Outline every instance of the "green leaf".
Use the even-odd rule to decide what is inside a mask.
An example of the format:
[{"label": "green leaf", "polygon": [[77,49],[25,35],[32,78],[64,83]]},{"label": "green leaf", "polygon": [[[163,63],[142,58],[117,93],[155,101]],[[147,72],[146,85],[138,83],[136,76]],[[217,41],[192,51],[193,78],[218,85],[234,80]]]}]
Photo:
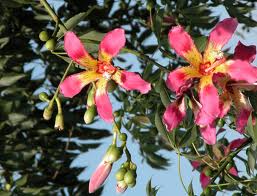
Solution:
[{"label": "green leaf", "polygon": [[205,36],[202,36],[194,38],[194,42],[199,51],[199,52],[203,52],[205,49],[207,41],[207,37]]},{"label": "green leaf", "polygon": [[7,43],[8,45],[8,43],[10,39],[9,37],[2,37],[4,38],[0,38],[0,49],[2,49]]},{"label": "green leaf", "polygon": [[150,179],[147,184],[146,189],[147,196],[156,196],[159,189],[159,188],[156,187],[152,187],[151,180],[152,179]]},{"label": "green leaf", "polygon": [[248,122],[246,128],[247,132],[251,137],[255,143],[256,145],[257,143],[257,128],[256,124],[255,126],[253,126],[252,119],[252,115],[250,115],[248,119]]},{"label": "green leaf", "polygon": [[162,22],[163,24],[162,20],[163,22],[164,9],[161,9],[157,10],[157,11],[154,17],[153,18],[153,30],[157,38],[159,44],[161,39],[161,38]]},{"label": "green leaf", "polygon": [[90,31],[80,36],[80,38],[82,41],[85,40],[91,40],[100,42],[104,36],[106,34],[104,33],[99,32],[94,30],[93,30],[91,31]]},{"label": "green leaf", "polygon": [[167,107],[171,102],[169,97],[168,90],[164,84],[164,80],[162,79],[161,79],[157,82],[156,87],[156,91],[159,91],[161,100],[164,106]]},{"label": "green leaf", "polygon": [[17,186],[24,186],[27,182],[28,178],[28,174],[25,174],[25,175],[18,179],[15,183]]},{"label": "green leaf", "polygon": [[15,83],[19,80],[25,77],[26,76],[25,74],[9,73],[7,74],[6,74],[2,77],[0,79],[0,87],[10,86],[11,85]]},{"label": "green leaf", "polygon": [[187,130],[185,134],[182,137],[179,143],[179,146],[182,147],[186,147],[191,145],[196,140],[198,135],[197,132],[197,126],[193,126],[193,128]]},{"label": "green leaf", "polygon": [[254,153],[251,149],[252,148],[248,148],[246,152],[246,153],[248,157],[247,161],[248,159],[248,165],[251,171],[254,172],[256,164],[256,157]]},{"label": "green leaf", "polygon": [[193,186],[192,185],[192,181],[191,181],[188,187],[188,196],[194,196]]}]

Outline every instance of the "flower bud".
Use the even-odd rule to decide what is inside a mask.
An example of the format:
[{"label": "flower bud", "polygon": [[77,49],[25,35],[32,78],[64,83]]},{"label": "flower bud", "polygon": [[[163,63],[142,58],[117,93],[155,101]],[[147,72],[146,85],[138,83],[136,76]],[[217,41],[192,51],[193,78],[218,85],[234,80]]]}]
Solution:
[{"label": "flower bud", "polygon": [[115,162],[121,157],[122,153],[122,148],[119,148],[113,145],[111,145],[107,151],[106,156],[105,154],[104,160],[111,163]]},{"label": "flower bud", "polygon": [[47,93],[43,92],[42,91],[39,95],[39,99],[44,102],[48,102],[49,100]]},{"label": "flower bud", "polygon": [[45,47],[49,50],[54,50],[56,45],[56,40],[53,38],[50,39],[46,42]]},{"label": "flower bud", "polygon": [[96,90],[94,86],[93,86],[89,92],[88,94],[87,101],[87,106],[89,106],[89,107],[93,105],[95,105],[94,97],[95,95]]},{"label": "flower bud", "polygon": [[96,191],[105,181],[109,175],[112,168],[112,164],[103,160],[99,165],[95,171],[92,175],[90,179],[89,186],[89,193],[92,193]]},{"label": "flower bud", "polygon": [[39,35],[39,39],[44,42],[45,42],[49,39],[49,35],[48,35],[47,31],[41,31]]},{"label": "flower bud", "polygon": [[123,180],[125,175],[127,171],[125,168],[121,168],[116,172],[115,177],[117,181],[122,181]]},{"label": "flower bud", "polygon": [[119,139],[122,141],[126,141],[127,139],[127,134],[126,133],[123,133],[119,134]]},{"label": "flower bud", "polygon": [[56,116],[55,121],[55,126],[54,124],[55,129],[59,130],[60,131],[64,129],[64,122],[62,113],[58,113]]},{"label": "flower bud", "polygon": [[131,188],[133,188],[136,184],[136,180],[132,183],[127,185]]},{"label": "flower bud", "polygon": [[130,184],[134,183],[136,179],[135,172],[131,171],[133,170],[128,170],[130,171],[127,171],[124,177],[124,181],[126,184]]},{"label": "flower bud", "polygon": [[117,193],[121,193],[125,192],[128,186],[124,181],[118,181],[116,185],[116,191]]},{"label": "flower bud", "polygon": [[53,103],[49,103],[49,104],[44,110],[43,114],[43,118],[46,120],[50,120],[52,116],[53,110]]},{"label": "flower bud", "polygon": [[97,106],[93,105],[89,107],[88,108],[85,113],[84,116],[84,121],[87,125],[88,124],[92,123],[96,115],[96,107]]},{"label": "flower bud", "polygon": [[11,187],[12,186],[8,183],[5,184],[5,189],[6,191],[10,191]]}]

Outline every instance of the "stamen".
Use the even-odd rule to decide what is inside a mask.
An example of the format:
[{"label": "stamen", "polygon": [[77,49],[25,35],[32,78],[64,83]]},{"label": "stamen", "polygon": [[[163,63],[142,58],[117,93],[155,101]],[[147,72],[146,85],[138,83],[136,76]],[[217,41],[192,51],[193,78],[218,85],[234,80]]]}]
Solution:
[{"label": "stamen", "polygon": [[103,76],[106,80],[109,80],[111,78],[111,74],[107,72],[105,72],[104,71]]}]

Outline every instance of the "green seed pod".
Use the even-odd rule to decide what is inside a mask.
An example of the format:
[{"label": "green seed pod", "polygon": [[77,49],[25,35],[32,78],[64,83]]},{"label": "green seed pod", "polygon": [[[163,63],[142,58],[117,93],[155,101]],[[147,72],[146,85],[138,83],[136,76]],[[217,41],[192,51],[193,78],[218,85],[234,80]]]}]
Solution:
[{"label": "green seed pod", "polygon": [[47,31],[41,31],[39,35],[39,39],[44,42],[45,42],[49,39],[49,35],[48,35]]},{"label": "green seed pod", "polygon": [[43,118],[46,120],[50,120],[52,116],[53,110],[53,104],[50,103],[44,110],[43,114]]},{"label": "green seed pod", "polygon": [[90,89],[90,90],[88,94],[87,101],[87,106],[90,106],[95,105],[94,97],[95,95],[96,90],[94,86]]},{"label": "green seed pod", "polygon": [[56,45],[56,40],[53,38],[50,39],[46,42],[45,47],[49,50],[54,50]]},{"label": "green seed pod", "polygon": [[212,173],[213,173],[211,169],[209,168],[205,170],[204,173],[205,175],[210,177],[211,175],[212,177]]},{"label": "green seed pod", "polygon": [[129,170],[130,171],[127,171],[124,177],[124,182],[127,184],[133,184],[134,183],[136,179],[135,178],[135,173],[133,171]]},{"label": "green seed pod", "polygon": [[47,93],[43,92],[42,91],[39,95],[39,99],[44,102],[48,102],[49,100]]},{"label": "green seed pod", "polygon": [[5,189],[6,191],[10,191],[11,187],[12,186],[8,183],[5,184]]},{"label": "green seed pod", "polygon": [[127,134],[126,133],[123,133],[119,134],[119,139],[122,141],[126,141],[127,139]]},{"label": "green seed pod", "polygon": [[113,92],[117,87],[117,83],[115,81],[111,80],[109,80],[107,86],[108,93],[109,92]]},{"label": "green seed pod", "polygon": [[125,168],[121,168],[116,172],[115,177],[117,181],[122,181],[124,179],[124,175],[125,175],[127,171]]},{"label": "green seed pod", "polygon": [[96,107],[97,106],[93,105],[89,107],[88,108],[85,113],[84,116],[84,121],[87,125],[88,124],[92,123],[96,115]]},{"label": "green seed pod", "polygon": [[55,129],[60,130],[58,131],[64,130],[64,121],[62,113],[58,113],[56,116],[55,121],[55,126],[54,124]]},{"label": "green seed pod", "polygon": [[127,185],[131,188],[133,188],[136,184],[136,180],[132,183]]},{"label": "green seed pod", "polygon": [[124,162],[121,166],[122,168],[126,168],[129,169],[129,167],[130,163],[128,162]]}]

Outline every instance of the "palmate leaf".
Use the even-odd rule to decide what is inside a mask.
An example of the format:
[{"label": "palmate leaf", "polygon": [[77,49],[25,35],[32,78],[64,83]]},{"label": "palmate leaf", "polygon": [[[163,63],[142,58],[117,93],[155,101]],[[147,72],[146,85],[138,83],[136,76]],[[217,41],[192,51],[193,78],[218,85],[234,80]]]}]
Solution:
[{"label": "palmate leaf", "polygon": [[156,196],[159,189],[159,188],[155,186],[156,187],[152,187],[152,184],[151,179],[150,179],[147,184],[146,189],[147,196]]}]

